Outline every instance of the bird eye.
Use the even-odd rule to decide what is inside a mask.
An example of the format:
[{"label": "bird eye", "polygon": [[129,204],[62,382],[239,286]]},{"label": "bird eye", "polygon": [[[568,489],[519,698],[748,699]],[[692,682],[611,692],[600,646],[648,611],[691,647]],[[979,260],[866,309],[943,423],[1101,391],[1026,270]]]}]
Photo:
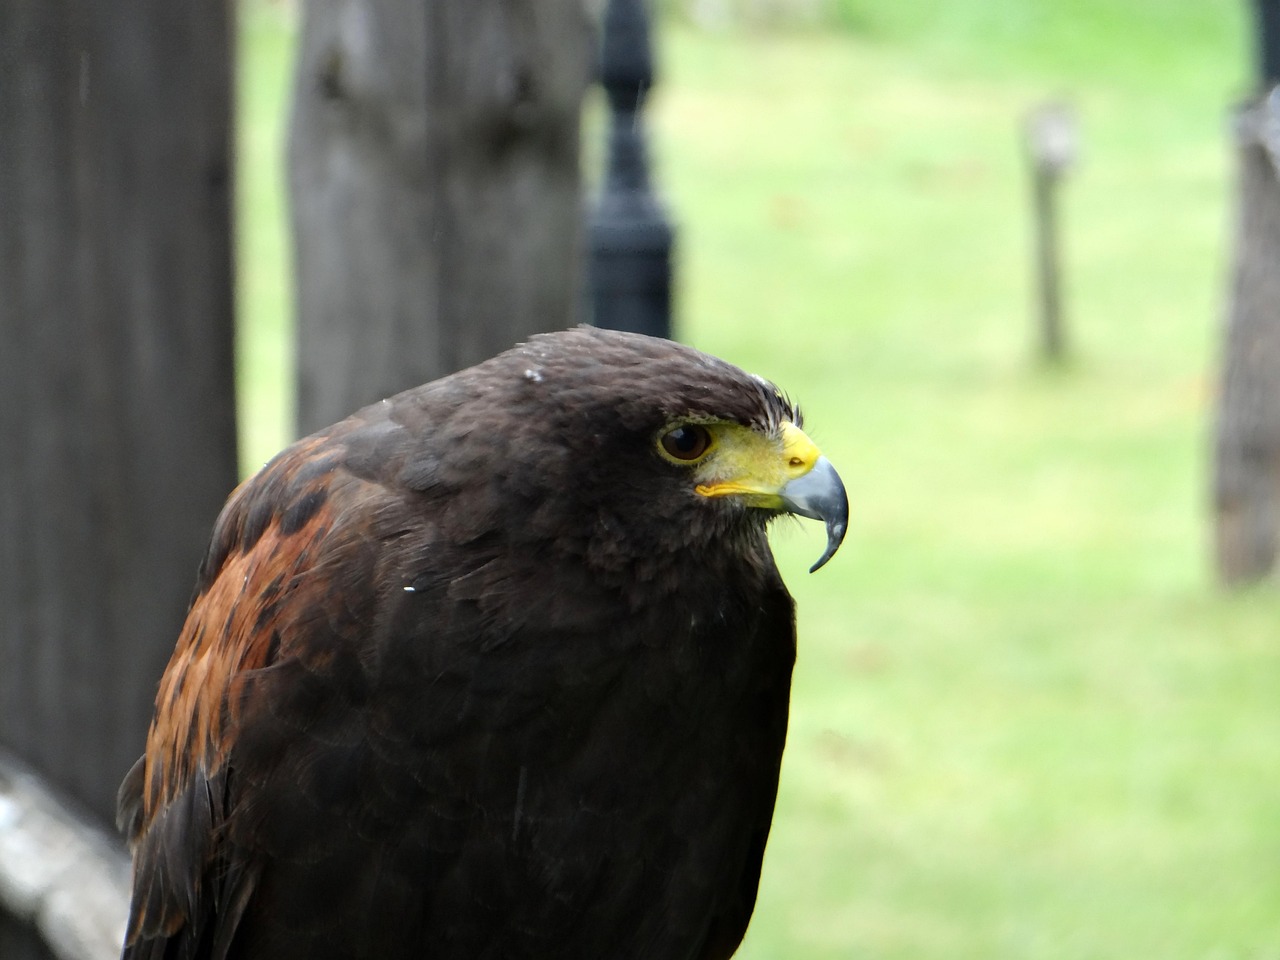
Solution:
[{"label": "bird eye", "polygon": [[660,440],[661,446],[665,453],[675,460],[689,462],[697,460],[708,450],[712,442],[711,434],[706,427],[696,424],[686,424],[672,429],[663,434]]}]

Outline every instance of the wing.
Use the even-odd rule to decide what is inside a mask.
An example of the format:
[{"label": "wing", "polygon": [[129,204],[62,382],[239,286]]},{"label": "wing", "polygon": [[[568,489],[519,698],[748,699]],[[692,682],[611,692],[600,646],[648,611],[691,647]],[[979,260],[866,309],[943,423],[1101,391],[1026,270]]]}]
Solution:
[{"label": "wing", "polygon": [[134,881],[124,958],[227,958],[263,875],[255,839],[266,803],[255,802],[287,776],[305,780],[296,749],[301,726],[311,751],[350,752],[356,741],[364,645],[378,599],[379,541],[395,534],[400,507],[387,487],[344,468],[350,449],[341,427],[292,447],[234,492],[217,523],[183,630],[160,684],[145,753],[125,779],[119,794],[119,819],[134,851]]}]

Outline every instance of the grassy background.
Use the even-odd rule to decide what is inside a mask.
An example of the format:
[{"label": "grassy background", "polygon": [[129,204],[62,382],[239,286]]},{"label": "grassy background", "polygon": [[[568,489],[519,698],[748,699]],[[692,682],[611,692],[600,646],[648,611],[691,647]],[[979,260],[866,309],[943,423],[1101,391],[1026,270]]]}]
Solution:
[{"label": "grassy background", "polygon": [[[650,111],[658,176],[680,229],[679,305],[681,338],[774,379],[805,403],[812,431],[847,479],[855,517],[843,552],[817,576],[803,572],[821,548],[816,525],[783,527],[774,542],[800,606],[801,648],[784,782],[745,958],[1131,958],[1257,960],[1280,958],[1280,603],[1273,587],[1227,596],[1214,589],[1209,566],[1208,470],[1219,323],[1227,291],[1232,198],[1227,106],[1248,88],[1250,54],[1244,0],[830,2],[809,6],[803,27],[776,23],[785,6],[723,7],[722,29],[698,29],[686,5],[669,9],[660,34],[661,84]],[[252,468],[288,438],[287,278],[278,150],[294,15],[255,0],[243,10],[240,198],[244,464]],[[1048,96],[1070,97],[1079,114],[1083,156],[1062,190],[1071,362],[1045,370],[1032,357],[1028,190],[1018,126],[1027,107]]]}]

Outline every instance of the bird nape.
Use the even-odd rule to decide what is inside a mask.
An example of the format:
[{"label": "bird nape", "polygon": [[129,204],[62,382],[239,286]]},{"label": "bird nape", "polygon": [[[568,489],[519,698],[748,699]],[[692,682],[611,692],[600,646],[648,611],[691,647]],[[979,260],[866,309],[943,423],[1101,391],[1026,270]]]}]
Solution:
[{"label": "bird nape", "polygon": [[848,503],[836,472],[802,431],[800,413],[773,385],[712,357],[661,339],[583,328],[535,337],[489,361],[376,404],[286,449],[233,493],[216,523],[179,642],[161,681],[145,753],[120,786],[120,822],[134,849],[133,895],[125,958],[421,958],[456,960],[724,960],[737,950],[753,910],[783,752],[795,642],[793,605],[766,542],[767,521],[788,512],[826,521],[829,558],[844,535]]}]

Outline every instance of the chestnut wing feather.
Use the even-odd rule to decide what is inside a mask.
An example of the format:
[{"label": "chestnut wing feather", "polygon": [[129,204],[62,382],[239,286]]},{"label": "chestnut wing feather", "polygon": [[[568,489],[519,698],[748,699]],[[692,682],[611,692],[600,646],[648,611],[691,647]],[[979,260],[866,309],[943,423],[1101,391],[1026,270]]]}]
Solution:
[{"label": "chestnut wing feather", "polygon": [[119,819],[134,851],[134,888],[124,956],[128,960],[158,957],[226,957],[245,909],[260,879],[260,860],[240,840],[253,831],[233,821],[253,815],[252,796],[276,758],[260,736],[242,747],[246,729],[277,721],[273,706],[262,702],[274,686],[263,680],[283,670],[304,675],[332,675],[342,661],[357,661],[370,610],[349,605],[376,603],[377,558],[370,555],[374,522],[394,512],[395,499],[383,486],[340,469],[341,449],[331,437],[321,436],[296,444],[233,494],[219,519],[182,632],[161,681],[145,753],[125,779],[119,794]]}]

